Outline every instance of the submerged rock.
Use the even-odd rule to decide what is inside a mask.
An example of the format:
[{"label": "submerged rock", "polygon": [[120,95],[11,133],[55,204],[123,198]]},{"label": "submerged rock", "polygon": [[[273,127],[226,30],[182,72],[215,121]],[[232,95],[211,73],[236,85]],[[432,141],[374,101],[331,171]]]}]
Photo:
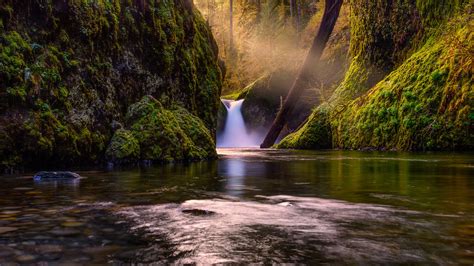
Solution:
[{"label": "submerged rock", "polygon": [[43,172],[39,172],[33,176],[34,180],[53,179],[77,179],[82,177],[78,174],[73,172],[66,171],[62,172],[51,172],[41,171]]}]

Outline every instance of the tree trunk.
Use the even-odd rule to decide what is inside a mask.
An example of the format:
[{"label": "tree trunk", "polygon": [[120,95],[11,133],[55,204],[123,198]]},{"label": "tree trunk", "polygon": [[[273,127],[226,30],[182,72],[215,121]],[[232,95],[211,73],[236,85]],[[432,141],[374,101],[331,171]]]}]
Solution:
[{"label": "tree trunk", "polygon": [[297,0],[295,0],[296,4],[296,30],[298,34],[298,37],[300,32],[301,15],[301,5],[299,1]]},{"label": "tree trunk", "polygon": [[274,144],[293,109],[294,109],[299,97],[307,87],[308,83],[312,76],[314,68],[318,63],[324,49],[336,23],[343,1],[344,0],[325,0],[325,9],[319,30],[314,40],[311,48],[297,77],[294,82],[292,87],[289,92],[282,107],[278,113],[274,121],[261,146],[261,148],[269,148]]},{"label": "tree trunk", "polygon": [[229,21],[229,42],[230,52],[234,51],[233,50],[233,0],[230,0],[229,7],[230,18]]},{"label": "tree trunk", "polygon": [[289,0],[290,4],[290,25],[293,26],[293,18],[294,20],[293,15],[293,1],[295,0]]},{"label": "tree trunk", "polygon": [[261,0],[256,0],[256,21],[255,19],[256,24],[260,23],[261,17]]}]

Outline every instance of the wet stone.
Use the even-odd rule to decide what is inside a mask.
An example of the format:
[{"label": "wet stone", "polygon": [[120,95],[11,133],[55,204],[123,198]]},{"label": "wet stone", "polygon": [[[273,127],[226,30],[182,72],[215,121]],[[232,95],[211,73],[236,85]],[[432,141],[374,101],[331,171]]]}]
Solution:
[{"label": "wet stone", "polygon": [[51,238],[50,236],[42,235],[36,235],[38,236],[34,236],[33,239],[36,240],[50,240]]},{"label": "wet stone", "polygon": [[11,222],[9,221],[0,220],[0,227],[11,224]]},{"label": "wet stone", "polygon": [[10,206],[1,208],[0,209],[5,210],[16,210],[20,209],[20,207]]},{"label": "wet stone", "polygon": [[2,234],[16,231],[19,229],[15,227],[0,227],[0,234]]},{"label": "wet stone", "polygon": [[13,256],[15,254],[15,250],[9,247],[0,247],[0,258],[5,258],[11,256]]},{"label": "wet stone", "polygon": [[65,222],[61,224],[62,226],[67,227],[79,227],[84,225],[84,224],[79,222],[75,222],[69,221],[71,222]]},{"label": "wet stone", "polygon": [[30,263],[35,261],[36,259],[36,257],[32,255],[20,255],[15,258],[16,261],[20,263]]},{"label": "wet stone", "polygon": [[13,211],[7,210],[9,211],[2,211],[1,214],[4,215],[14,215],[22,212],[20,211]]},{"label": "wet stone", "polygon": [[73,229],[56,229],[51,231],[52,234],[58,236],[72,236],[79,235],[81,232],[77,230]]},{"label": "wet stone", "polygon": [[84,255],[80,255],[80,256],[75,257],[71,259],[70,260],[70,261],[78,263],[80,262],[84,262],[91,261],[92,259],[92,257]]},{"label": "wet stone", "polygon": [[81,177],[79,174],[71,172],[48,172],[42,171],[44,172],[39,172],[33,176],[34,180],[41,180],[50,179],[54,180],[59,179],[65,180],[64,179],[68,180],[73,179],[77,179]]},{"label": "wet stone", "polygon": [[41,253],[59,253],[63,251],[63,249],[61,246],[57,245],[39,245],[35,247],[36,252]]},{"label": "wet stone", "polygon": [[114,259],[115,258],[119,260],[125,260],[123,261],[129,260],[135,257],[137,252],[136,250],[130,250],[126,251],[120,252],[114,255]]},{"label": "wet stone", "polygon": [[42,259],[48,260],[49,261],[53,261],[61,259],[63,255],[61,254],[63,253],[45,253],[47,254],[42,254]]},{"label": "wet stone", "polygon": [[189,214],[197,216],[210,216],[215,214],[215,212],[205,210],[197,209],[185,209],[181,211],[186,214]]},{"label": "wet stone", "polygon": [[85,247],[83,251],[88,254],[94,254],[92,255],[103,254],[110,254],[121,249],[117,246],[94,246],[92,247]]},{"label": "wet stone", "polygon": [[14,188],[14,190],[21,191],[26,191],[33,190],[33,188],[29,187],[18,187]]}]

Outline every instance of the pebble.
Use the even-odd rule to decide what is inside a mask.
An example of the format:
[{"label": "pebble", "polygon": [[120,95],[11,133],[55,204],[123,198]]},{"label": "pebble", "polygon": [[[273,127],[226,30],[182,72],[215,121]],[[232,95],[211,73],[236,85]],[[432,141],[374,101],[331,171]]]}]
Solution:
[{"label": "pebble", "polygon": [[4,207],[0,208],[0,209],[5,210],[16,210],[20,209],[20,207],[12,206],[6,206],[8,207]]},{"label": "pebble", "polygon": [[3,258],[11,256],[14,254],[14,249],[7,247],[0,247],[0,258]]},{"label": "pebble", "polygon": [[34,236],[33,239],[36,240],[50,240],[51,238],[50,236],[42,235],[36,235],[38,236]]},{"label": "pebble", "polygon": [[111,228],[104,228],[106,229],[102,229],[102,231],[107,233],[111,233],[115,232],[115,229]]},{"label": "pebble", "polygon": [[39,245],[35,247],[35,250],[39,253],[55,253],[62,252],[64,248],[58,245]]},{"label": "pebble", "polygon": [[8,233],[11,232],[16,231],[19,229],[15,227],[0,227],[0,234]]},{"label": "pebble", "polygon": [[16,261],[20,263],[30,263],[34,261],[35,259],[36,261],[36,257],[32,255],[20,255],[15,258]]},{"label": "pebble", "polygon": [[28,191],[30,192],[26,192],[25,194],[30,195],[39,195],[43,193],[39,191]]},{"label": "pebble", "polygon": [[22,211],[2,211],[1,213],[4,215],[14,215],[19,213]]},{"label": "pebble", "polygon": [[83,223],[77,222],[67,222],[60,224],[65,227],[79,227],[84,225]]},{"label": "pebble", "polygon": [[208,216],[216,214],[215,212],[206,210],[196,209],[186,209],[182,210],[183,213],[190,214],[197,216]]},{"label": "pebble", "polygon": [[88,254],[98,255],[99,254],[109,254],[114,252],[120,250],[120,247],[116,246],[95,246],[93,247],[87,247],[83,249],[83,253],[84,252]]},{"label": "pebble", "polygon": [[19,191],[24,191],[33,190],[33,188],[29,187],[17,187],[13,189]]},{"label": "pebble", "polygon": [[86,262],[92,260],[92,258],[88,256],[83,255],[72,259],[70,259],[74,262]]},{"label": "pebble", "polygon": [[81,232],[77,230],[71,229],[56,229],[51,231],[52,234],[58,236],[72,236],[80,234]]}]

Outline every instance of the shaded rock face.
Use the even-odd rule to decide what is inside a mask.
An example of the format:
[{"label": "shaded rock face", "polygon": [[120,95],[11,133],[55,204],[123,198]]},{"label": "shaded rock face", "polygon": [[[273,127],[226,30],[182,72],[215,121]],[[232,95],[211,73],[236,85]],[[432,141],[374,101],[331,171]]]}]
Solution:
[{"label": "shaded rock face", "polygon": [[[115,131],[127,124],[126,117],[130,106],[140,101],[147,94],[158,100],[165,110],[181,108],[179,113],[186,112],[206,128],[210,136],[215,137],[221,82],[221,72],[217,58],[217,47],[210,31],[202,17],[193,6],[191,1],[156,1],[152,0],[138,1],[112,0],[87,1],[57,0],[45,2],[29,0],[25,1],[0,0],[0,169],[53,164],[89,164],[103,161]],[[114,143],[130,139],[131,135],[121,131],[115,134]],[[143,153],[131,152],[127,149],[118,157],[140,158]],[[133,141],[129,145],[133,150],[141,144]]]},{"label": "shaded rock face", "polygon": [[[240,99],[244,98],[245,100],[242,106],[242,115],[249,130],[265,131],[270,127],[278,112],[294,80],[294,73],[279,71],[270,75],[266,75],[256,81],[243,90],[239,97]],[[311,112],[311,104],[302,100],[293,112],[292,117],[287,126],[287,130],[295,130]]]},{"label": "shaded rock face", "polygon": [[218,112],[217,121],[217,133],[223,132],[225,129],[227,118],[228,113],[227,108],[222,101],[221,101]]}]

